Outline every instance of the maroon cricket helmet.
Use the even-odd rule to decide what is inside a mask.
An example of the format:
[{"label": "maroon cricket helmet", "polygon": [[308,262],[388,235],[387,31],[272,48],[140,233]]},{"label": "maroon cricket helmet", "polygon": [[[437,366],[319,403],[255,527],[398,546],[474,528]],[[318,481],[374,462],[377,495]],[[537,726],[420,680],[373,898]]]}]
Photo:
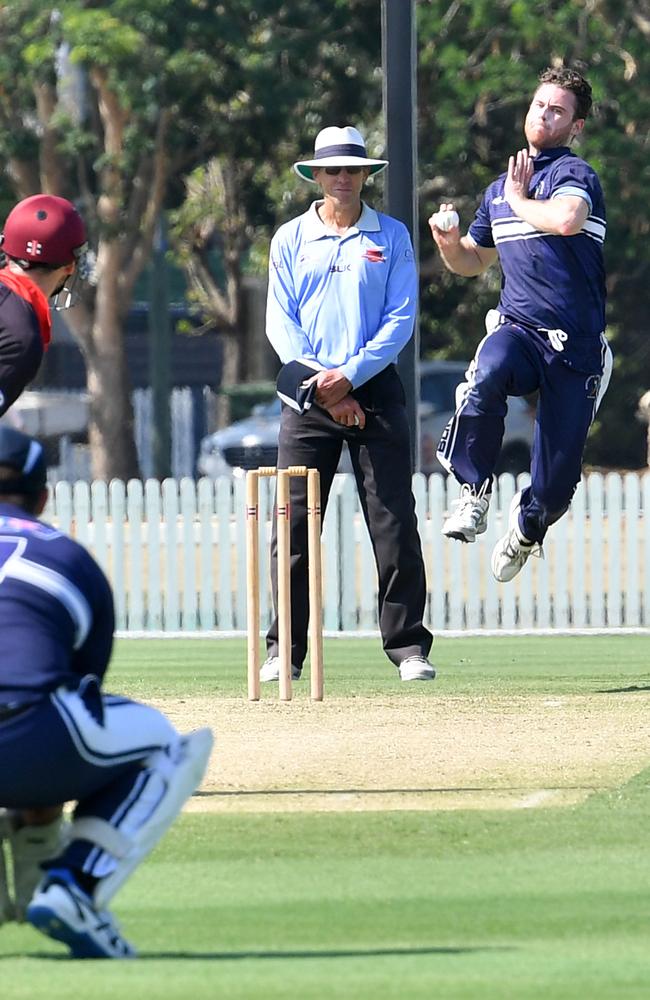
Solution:
[{"label": "maroon cricket helmet", "polygon": [[47,194],[37,194],[21,201],[10,212],[5,223],[2,239],[2,251],[12,258],[38,265],[60,266],[68,264],[79,257],[86,244],[86,233],[83,221],[73,204],[64,198]]}]

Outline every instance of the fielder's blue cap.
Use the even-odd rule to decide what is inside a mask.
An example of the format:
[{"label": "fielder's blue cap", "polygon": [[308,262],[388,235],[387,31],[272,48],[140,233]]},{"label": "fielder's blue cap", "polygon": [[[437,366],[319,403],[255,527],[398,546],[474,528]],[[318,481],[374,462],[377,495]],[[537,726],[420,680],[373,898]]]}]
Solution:
[{"label": "fielder's blue cap", "polygon": [[16,471],[16,477],[0,478],[0,495],[19,494],[37,494],[46,488],[47,476],[47,468],[43,446],[35,439],[13,428],[0,425],[0,467],[7,467]]}]

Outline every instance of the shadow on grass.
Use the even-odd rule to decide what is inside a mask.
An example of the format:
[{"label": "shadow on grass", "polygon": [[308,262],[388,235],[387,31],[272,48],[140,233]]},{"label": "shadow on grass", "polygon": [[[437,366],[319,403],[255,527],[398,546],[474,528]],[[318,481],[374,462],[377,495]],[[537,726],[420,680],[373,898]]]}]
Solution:
[{"label": "shadow on grass", "polygon": [[619,687],[603,689],[598,689],[595,693],[625,693],[645,691],[650,691],[650,685],[632,685],[625,687]]},{"label": "shadow on grass", "polygon": [[437,794],[480,793],[493,794],[514,793],[521,794],[536,791],[596,791],[593,785],[562,785],[560,786],[546,786],[542,789],[529,786],[500,786],[496,787],[476,786],[416,788],[367,788],[323,789],[315,788],[293,789],[249,789],[233,790],[195,791],[191,798],[224,798],[319,795],[325,796],[360,795],[382,795],[411,794],[418,795]]},{"label": "shadow on grass", "polygon": [[[137,960],[239,961],[246,960],[344,959],[357,958],[464,955],[482,953],[507,952],[515,950],[512,946],[458,946],[400,947],[317,950],[263,951],[229,951],[220,952],[202,951],[198,952],[186,951],[150,951],[138,952]],[[79,961],[63,955],[40,952],[17,952],[10,954],[0,955],[0,961],[18,958],[23,959],[27,958],[50,961]],[[83,959],[84,967],[90,961],[106,961],[101,959]]]}]

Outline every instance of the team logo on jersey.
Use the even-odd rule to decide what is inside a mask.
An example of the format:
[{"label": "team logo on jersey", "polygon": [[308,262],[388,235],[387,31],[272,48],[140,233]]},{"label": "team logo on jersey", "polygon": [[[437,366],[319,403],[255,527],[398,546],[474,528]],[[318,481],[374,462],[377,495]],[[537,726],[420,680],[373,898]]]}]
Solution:
[{"label": "team logo on jersey", "polygon": [[362,255],[362,258],[374,263],[382,263],[386,261],[385,257],[382,250],[378,248],[367,248]]},{"label": "team logo on jersey", "polygon": [[492,204],[495,205],[505,204],[506,202],[506,198],[502,196],[498,196],[493,199],[492,200]]}]

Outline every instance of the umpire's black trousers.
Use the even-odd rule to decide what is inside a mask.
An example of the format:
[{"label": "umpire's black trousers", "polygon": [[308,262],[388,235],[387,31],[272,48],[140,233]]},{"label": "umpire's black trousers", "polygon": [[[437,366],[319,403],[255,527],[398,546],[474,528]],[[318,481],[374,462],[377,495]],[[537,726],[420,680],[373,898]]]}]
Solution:
[{"label": "umpire's black trousers", "polygon": [[[378,573],[378,615],[384,650],[395,666],[411,655],[428,655],[433,637],[423,624],[426,595],[425,573],[411,484],[410,440],[403,388],[395,366],[391,365],[353,393],[366,413],[366,427],[362,430],[339,425],[320,407],[314,406],[302,415],[283,405],[279,441],[278,468],[300,465],[319,469],[321,480],[321,509],[324,516],[333,479],[339,460],[343,443],[347,440],[361,505],[373,547]],[[291,477],[291,575],[292,663],[300,668],[306,655],[309,612],[307,542],[306,480],[301,477]],[[277,544],[274,518],[271,551],[271,568],[274,600],[277,611]],[[268,655],[278,654],[278,623],[276,615],[267,634]]]}]

